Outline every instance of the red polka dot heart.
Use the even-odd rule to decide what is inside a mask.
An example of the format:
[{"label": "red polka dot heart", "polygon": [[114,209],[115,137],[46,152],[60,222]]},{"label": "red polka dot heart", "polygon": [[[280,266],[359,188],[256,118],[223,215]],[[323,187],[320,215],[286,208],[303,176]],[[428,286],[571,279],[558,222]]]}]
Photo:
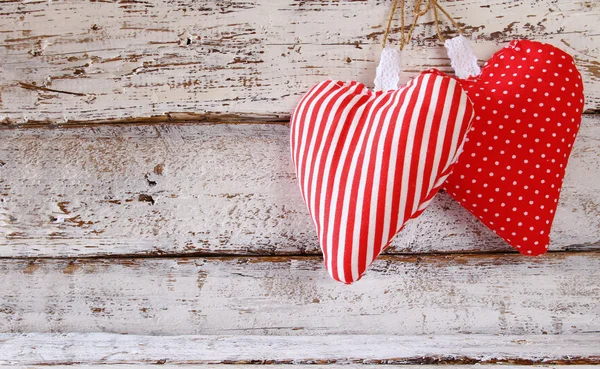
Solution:
[{"label": "red polka dot heart", "polygon": [[550,230],[555,214],[567,162],[580,124],[583,107],[583,89],[582,80],[571,56],[551,45],[525,40],[516,40],[493,56],[487,63],[479,76],[459,81],[474,105],[475,117],[462,154],[453,172],[444,186],[455,199],[507,242],[525,255],[542,255],[548,248]]}]

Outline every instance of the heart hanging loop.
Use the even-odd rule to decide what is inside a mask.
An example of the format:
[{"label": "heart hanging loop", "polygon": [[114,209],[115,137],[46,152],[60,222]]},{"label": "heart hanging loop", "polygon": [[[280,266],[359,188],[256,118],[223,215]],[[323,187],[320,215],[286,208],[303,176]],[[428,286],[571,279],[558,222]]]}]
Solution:
[{"label": "heart hanging loop", "polygon": [[[433,10],[436,29],[439,40],[443,42],[447,50],[448,56],[451,62],[451,65],[457,77],[463,79],[479,75],[481,71],[477,63],[477,59],[469,43],[468,39],[463,36],[463,32],[461,28],[451,15],[439,4],[437,0],[429,0]],[[443,13],[458,31],[459,35],[450,39],[445,39],[442,34],[439,24],[439,12]]]},{"label": "heart hanging loop", "polygon": [[[414,20],[407,34],[405,28],[405,0],[393,0],[392,6],[390,11],[386,28],[383,36],[382,45],[383,49],[379,64],[376,71],[375,86],[375,91],[385,91],[397,89],[399,85],[402,61],[401,52],[406,44],[411,40],[418,18],[425,14],[429,11],[431,6],[429,2],[426,2],[425,9],[421,9],[424,2],[423,0],[416,0],[414,12]],[[400,32],[400,45],[399,49],[386,47],[387,40],[390,32],[393,17],[398,7],[400,2],[400,17],[401,21]]]},{"label": "heart hanging loop", "polygon": [[399,85],[402,61],[401,58],[401,51],[395,48],[383,48],[379,64],[376,70],[376,77],[374,81],[375,85],[375,91],[386,91],[398,89]]},{"label": "heart hanging loop", "polygon": [[[432,0],[416,0],[414,7],[413,14],[413,21],[411,26],[407,34],[404,33],[404,29],[402,29],[400,49],[401,51],[411,40],[419,18],[427,13],[432,7]],[[404,24],[404,5],[401,11],[402,24]],[[422,7],[425,2],[425,6],[423,10]]]},{"label": "heart hanging loop", "polygon": [[460,35],[464,34],[463,33],[462,29],[450,14],[441,6],[437,0],[428,0],[429,5],[428,6],[433,9],[434,14],[434,18],[437,34],[439,40],[445,43],[446,39],[443,36],[439,24],[439,15],[438,11],[444,14],[446,17],[452,24],[456,29],[459,34]]},{"label": "heart hanging loop", "polygon": [[[387,40],[390,30],[392,20],[398,6],[399,0],[393,0],[392,6],[390,11],[386,28],[383,36],[382,45],[383,50],[381,55],[379,64],[376,70],[376,77],[374,81],[375,87],[375,91],[385,91],[397,89],[399,85],[401,69],[401,54],[400,50],[394,48],[386,47]],[[401,18],[401,40],[404,41],[404,10],[405,0],[400,0],[402,13]]]},{"label": "heart hanging loop", "polygon": [[[400,45],[399,49],[403,50],[404,46],[409,43],[412,38],[412,35],[416,27],[417,22],[419,18],[427,13],[437,1],[433,0],[416,0],[413,13],[414,17],[413,21],[407,33],[406,31],[405,22],[405,0],[393,0],[392,6],[390,11],[386,28],[383,35],[382,46],[385,49],[390,31],[393,17],[400,2],[400,20],[401,24],[400,29]],[[444,9],[444,13],[447,14],[445,11]],[[437,27],[437,20],[436,25]]]},{"label": "heart hanging loop", "polygon": [[[382,43],[382,48],[384,48],[385,49],[387,41],[388,36],[390,31],[391,25],[392,20],[398,5],[398,0],[393,0],[392,7],[390,11],[386,28],[384,32]],[[403,15],[401,21],[402,23],[401,28],[401,32],[405,31],[404,30],[404,19]],[[405,0],[401,0],[402,2],[401,7],[403,10]]]},{"label": "heart hanging loop", "polygon": [[449,59],[457,77],[461,79],[466,79],[470,77],[477,76],[482,72],[477,62],[477,59],[469,43],[468,39],[461,35],[447,40],[446,39],[445,45]]},{"label": "heart hanging loop", "polygon": [[[448,49],[448,53],[452,61],[452,65],[459,76],[466,75],[466,76],[478,74],[477,60],[464,38],[455,42],[456,46],[449,46],[449,42],[458,39],[460,36],[451,40],[446,40],[443,36],[440,27],[440,17],[439,12],[446,16],[457,30],[459,34],[462,34],[462,30],[458,24],[452,17],[438,2],[438,0],[416,0],[414,5],[413,14],[413,19],[410,27],[406,31],[405,22],[405,0],[393,0],[382,42],[383,49],[380,61],[376,71],[375,86],[376,91],[384,91],[397,89],[400,81],[402,51],[412,38],[414,32],[419,19],[433,9],[435,23],[438,39],[444,43]],[[395,13],[398,7],[400,7],[400,44],[399,49],[390,48],[386,48],[387,41],[391,28],[391,24]],[[459,52],[457,53],[451,53],[450,48]]]}]

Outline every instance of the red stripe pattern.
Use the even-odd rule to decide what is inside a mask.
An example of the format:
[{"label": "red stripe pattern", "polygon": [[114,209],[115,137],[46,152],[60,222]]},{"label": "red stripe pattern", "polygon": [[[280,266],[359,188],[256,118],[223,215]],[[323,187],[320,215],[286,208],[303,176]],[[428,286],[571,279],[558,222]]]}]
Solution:
[{"label": "red stripe pattern", "polygon": [[385,248],[409,220],[417,217],[426,207],[450,173],[461,151],[473,114],[471,103],[457,81],[435,70],[422,74],[398,90],[373,92],[360,83],[328,80],[316,85],[304,96],[294,112],[291,122],[291,151],[302,195],[313,220],[324,256],[326,268],[334,279],[346,283],[351,283],[361,278],[366,269]]}]

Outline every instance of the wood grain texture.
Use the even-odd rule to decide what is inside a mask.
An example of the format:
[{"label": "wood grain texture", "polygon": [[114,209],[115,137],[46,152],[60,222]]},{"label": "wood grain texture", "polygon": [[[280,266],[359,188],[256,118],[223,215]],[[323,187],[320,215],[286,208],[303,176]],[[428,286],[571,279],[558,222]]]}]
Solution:
[{"label": "wood grain texture", "polygon": [[[0,130],[0,257],[51,257],[129,255],[227,254],[315,254],[320,252],[314,228],[299,192],[289,153],[289,129],[286,125],[224,124],[205,125],[111,126],[55,129]],[[572,154],[552,234],[551,251],[570,250],[594,250],[600,247],[600,158],[598,147],[600,136],[600,117],[586,116]],[[443,192],[438,195],[425,213],[401,232],[390,248],[389,253],[462,252],[508,251],[513,250]]]},{"label": "wood grain texture", "polygon": [[[0,368],[23,369],[47,369],[49,366],[54,369],[139,369],[141,364],[89,364],[85,362],[79,363],[74,363],[70,361],[66,364],[48,364],[45,359],[43,364],[15,365],[10,364],[6,365],[0,364]],[[152,363],[143,363],[146,367],[150,365],[160,365],[160,369],[241,369],[248,368],[248,364],[204,364],[184,363],[170,364],[169,361],[177,361],[172,359],[159,359]],[[269,364],[271,367],[279,369],[381,369],[381,364],[335,364],[334,363],[321,365],[311,364]],[[390,369],[473,369],[473,365],[442,364],[428,365],[385,364],[385,368]],[[535,364],[535,369],[597,369],[597,366],[593,364],[589,365],[583,364],[572,365],[558,364],[554,365],[540,364]],[[532,369],[532,365],[517,365],[502,363],[502,369]],[[254,362],[249,365],[257,365]],[[585,362],[590,360],[585,360],[579,359]],[[177,355],[170,358],[177,358]]]},{"label": "wood grain texture", "polygon": [[244,335],[325,335],[340,334],[399,335],[496,334],[509,335],[574,334],[597,333],[600,329],[600,253],[560,253],[534,258],[517,255],[385,256],[376,261],[361,281],[349,286],[331,280],[318,257],[282,257],[95,259],[60,260],[0,259],[0,333],[41,332],[101,332],[158,335],[211,334]]},{"label": "wood grain texture", "polygon": [[[105,334],[42,334],[8,335],[0,335],[0,350],[7,350],[9,355],[0,357],[0,365],[13,364],[17,365],[104,364],[152,364],[169,365],[209,364],[204,368],[211,369],[221,368],[226,369],[240,368],[245,364],[279,364],[278,368],[294,368],[307,369],[306,364],[368,364],[359,368],[371,369],[378,367],[370,364],[427,364],[440,363],[453,364],[518,363],[522,364],[557,363],[591,364],[600,362],[597,350],[600,340],[600,335],[541,336],[510,336],[500,337],[481,335],[447,336],[319,336],[308,337],[212,336],[181,336],[163,337]],[[337,368],[337,365],[310,365],[314,369]],[[421,369],[450,368],[446,366],[422,365]],[[508,365],[509,369],[524,369],[528,366]],[[452,365],[452,369],[465,369],[473,366]],[[360,366],[349,365],[344,368],[356,369]],[[401,368],[415,369],[415,366],[405,365]],[[546,365],[541,368],[553,368]]]},{"label": "wood grain texture", "polygon": [[[325,78],[354,79],[372,85],[389,4],[378,0],[356,1],[293,1],[289,0],[173,1],[23,1],[3,2],[1,7],[0,42],[0,120],[9,124],[120,120],[126,121],[152,117],[156,120],[187,119],[191,113],[195,118],[218,119],[218,113],[269,118],[286,117],[308,87]],[[587,97],[586,110],[597,111],[600,107],[600,3],[592,0],[573,1],[563,0],[519,1],[458,0],[443,4],[457,18],[473,41],[476,54],[482,62],[513,38],[528,38],[551,43],[573,54],[583,74]],[[430,67],[450,71],[445,51],[436,37],[432,16],[428,15],[421,20],[411,47],[405,51],[405,80]],[[444,22],[443,33],[447,38],[457,34]],[[391,42],[397,42],[399,22],[395,22]]]}]

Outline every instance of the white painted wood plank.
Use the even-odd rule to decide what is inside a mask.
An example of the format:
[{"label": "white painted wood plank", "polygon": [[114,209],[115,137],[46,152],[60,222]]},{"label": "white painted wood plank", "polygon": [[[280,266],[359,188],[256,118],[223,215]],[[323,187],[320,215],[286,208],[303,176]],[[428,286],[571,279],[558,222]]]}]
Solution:
[{"label": "white painted wood plank", "polygon": [[[57,129],[0,130],[0,257],[39,256],[59,257],[137,254],[160,255],[193,253],[228,254],[315,254],[320,252],[315,231],[299,192],[289,154],[289,128],[285,125],[230,124],[206,125],[110,126]],[[571,249],[593,250],[600,246],[600,153],[600,117],[585,116],[568,168],[564,187],[552,234],[551,251]],[[391,246],[391,253],[511,251],[510,247],[445,194],[439,194],[426,212],[403,231]]]},{"label": "white painted wood plank", "polygon": [[[40,121],[54,122],[103,120],[158,116],[176,112],[287,116],[307,88],[324,78],[353,79],[372,85],[380,49],[381,38],[390,3],[376,0],[328,2],[323,1],[259,0],[217,2],[213,0],[194,1],[88,2],[70,1],[12,1],[2,3],[0,30],[0,120],[17,123]],[[479,0],[458,0],[443,4],[459,21],[474,40],[475,52],[482,62],[514,38],[529,38],[551,43],[573,54],[584,77],[588,110],[600,108],[600,22],[600,3],[593,1],[550,0],[514,2]],[[436,38],[431,15],[423,18],[415,34],[415,41],[406,51],[405,80],[426,68],[437,67],[449,72],[449,64],[444,49]],[[444,22],[443,32],[448,37],[456,34]],[[390,41],[398,40],[398,21]]]},{"label": "white painted wood plank", "polygon": [[[381,364],[325,364],[321,365],[309,364],[267,364],[274,368],[284,369],[371,369],[382,368]],[[191,364],[187,363],[169,364],[163,364],[159,361],[160,368],[165,369],[183,368],[198,369],[237,369],[248,368],[248,364]],[[583,364],[571,365],[557,364],[549,365],[545,364],[523,365],[514,365],[505,363],[501,363],[501,368],[514,369],[597,369],[597,365],[589,365]],[[441,364],[427,365],[385,364],[385,368],[394,369],[473,369],[474,365]],[[140,364],[69,364],[67,365],[52,365],[53,369],[83,368],[122,369],[139,369]],[[10,367],[16,369],[41,369],[49,367],[45,364],[41,365],[29,365],[25,366],[17,365],[4,365],[0,364],[0,368]]]},{"label": "white painted wood plank", "polygon": [[422,256],[418,257],[386,256],[377,261],[362,280],[350,286],[333,281],[326,272],[320,258],[313,257],[121,259],[40,260],[4,259],[0,263],[0,333],[43,332],[99,332],[159,335],[204,334],[259,335],[384,334],[405,335],[494,334],[573,334],[598,333],[600,329],[600,253],[556,253],[548,256],[534,258],[515,255]]},{"label": "white painted wood plank", "polygon": [[[470,363],[600,363],[597,349],[600,345],[600,335],[530,336],[497,336],[475,335],[441,336],[314,336],[310,337],[212,336],[177,336],[163,337],[107,334],[29,334],[25,335],[0,335],[0,364],[33,365],[46,365],[75,363],[104,364],[214,364],[218,363],[239,364],[326,364],[369,364]],[[468,366],[451,366],[455,368],[464,369]],[[435,368],[432,366],[419,366],[425,369]],[[512,369],[523,368],[518,366],[507,366]],[[331,366],[316,366],[320,369]],[[403,367],[409,369],[413,366]]]}]

